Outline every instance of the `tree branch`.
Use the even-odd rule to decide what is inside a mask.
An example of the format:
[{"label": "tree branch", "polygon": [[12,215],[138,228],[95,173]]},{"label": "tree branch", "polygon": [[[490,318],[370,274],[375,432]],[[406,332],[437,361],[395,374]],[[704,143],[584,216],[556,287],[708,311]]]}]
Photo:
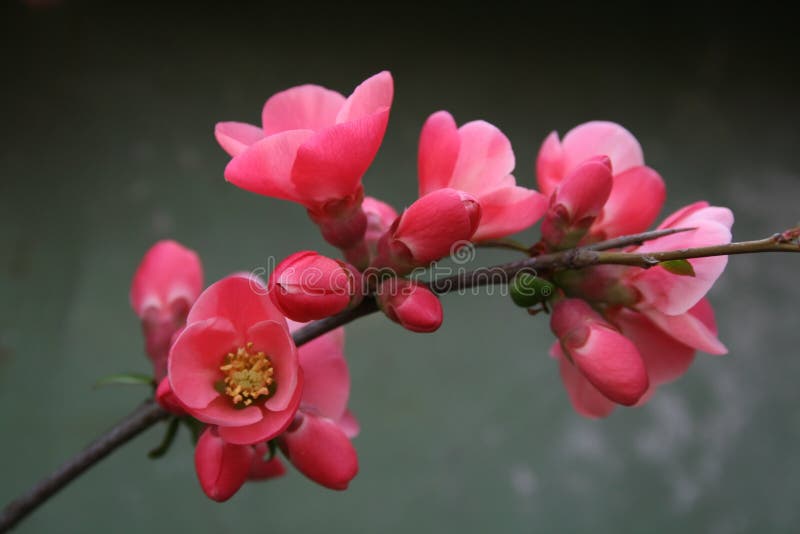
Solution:
[{"label": "tree branch", "polygon": [[40,481],[26,493],[7,505],[0,516],[0,532],[6,532],[40,505],[70,482],[116,449],[159,421],[166,418],[170,415],[152,400],[147,400],[110,430],[91,443],[88,447],[64,464],[51,474]]},{"label": "tree branch", "polygon": [[[485,285],[509,283],[518,272],[525,270],[541,273],[565,269],[580,269],[600,264],[614,264],[645,268],[650,268],[664,261],[726,255],[771,252],[800,252],[800,228],[794,228],[765,239],[689,249],[641,254],[622,252],[607,252],[608,249],[625,247],[690,229],[661,230],[616,238],[584,247],[551,253],[491,267],[484,267],[427,282],[431,290],[439,294]],[[169,414],[152,400],[148,400],[109,431],[49,476],[39,482],[25,494],[7,505],[0,516],[0,533],[7,531],[63,487],[114,450],[157,422],[167,418]],[[359,305],[336,315],[311,323],[295,331],[293,335],[296,345],[300,346],[330,331],[379,310],[375,299],[368,295]]]}]

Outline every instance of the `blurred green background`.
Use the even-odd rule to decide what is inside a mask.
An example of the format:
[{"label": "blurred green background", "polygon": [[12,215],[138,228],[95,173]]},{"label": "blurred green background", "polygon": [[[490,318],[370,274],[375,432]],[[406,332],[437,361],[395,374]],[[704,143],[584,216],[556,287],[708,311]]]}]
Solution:
[{"label": "blurred green background", "polygon": [[[228,159],[212,138],[218,120],[258,121],[262,102],[275,91],[311,81],[348,93],[366,77],[386,67],[396,78],[396,97],[383,147],[364,180],[369,193],[402,207],[416,198],[416,138],[428,113],[448,108],[460,123],[481,117],[500,126],[515,144],[518,182],[534,186],[534,156],[546,134],[592,119],[610,119],[625,125],[640,139],[649,162],[668,182],[667,213],[697,198],[732,207],[737,217],[734,233],[740,239],[760,237],[799,221],[800,171],[797,48],[787,17],[764,4],[738,12],[678,4],[658,12],[629,5],[533,9],[520,5],[447,8],[336,4],[249,8],[228,4],[88,3],[67,1],[48,6],[8,2],[2,7],[3,81],[0,87],[3,127],[0,165],[0,504],[17,495],[131,410],[147,392],[134,388],[91,389],[96,378],[120,371],[148,371],[138,324],[126,301],[130,279],[143,252],[158,238],[173,237],[200,252],[209,282],[233,271],[256,268],[304,247],[330,252],[300,207],[251,195],[225,183],[221,174]],[[324,490],[292,471],[284,480],[249,485],[223,506],[205,499],[196,481],[186,433],[165,459],[154,463],[144,456],[161,438],[163,427],[151,429],[52,499],[19,528],[19,532],[488,532],[793,532],[800,518],[800,389],[797,256],[735,257],[711,294],[729,356],[701,356],[683,379],[662,389],[645,408],[618,411],[606,421],[585,421],[572,411],[547,350],[551,342],[545,318],[531,318],[500,295],[445,296],[445,325],[434,335],[414,335],[376,315],[348,326],[348,355],[353,377],[352,408],[361,419],[360,474],[344,494]],[[508,254],[481,253],[478,262],[499,262]]]}]

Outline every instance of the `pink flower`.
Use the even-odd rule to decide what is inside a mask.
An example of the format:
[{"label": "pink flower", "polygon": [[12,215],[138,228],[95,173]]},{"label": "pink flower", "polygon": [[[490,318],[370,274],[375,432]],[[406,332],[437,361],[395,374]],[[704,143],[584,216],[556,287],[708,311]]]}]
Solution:
[{"label": "pink flower", "polygon": [[579,125],[567,133],[561,142],[556,132],[552,132],[543,143],[537,161],[537,176],[540,189],[546,195],[553,193],[561,182],[585,160],[598,156],[606,156],[610,159],[614,176],[611,193],[601,213],[594,222],[590,231],[593,240],[599,240],[615,236],[643,232],[654,222],[663,204],[666,195],[664,183],[658,173],[645,165],[641,146],[632,134],[618,124],[602,121],[594,121]]},{"label": "pink flower", "polygon": [[303,251],[291,255],[278,264],[270,278],[269,285],[269,292],[273,302],[284,315],[293,320],[304,322],[323,318],[337,313],[360,302],[363,296],[360,273],[353,267],[343,262],[325,257],[313,251]]},{"label": "pink flower", "polygon": [[481,206],[474,197],[461,191],[445,188],[427,194],[416,201],[397,218],[378,244],[378,255],[372,266],[381,268],[386,267],[394,269],[395,273],[401,275],[409,272],[415,267],[428,265],[432,262],[455,252],[457,248],[468,243],[472,237],[481,219]]},{"label": "pink flower", "polygon": [[[358,472],[358,459],[350,439],[359,433],[358,423],[347,409],[350,385],[349,373],[343,352],[344,336],[343,329],[339,329],[315,339],[298,349],[300,365],[304,375],[304,389],[300,406],[292,425],[274,441],[290,461],[305,475],[319,484],[332,489],[345,489]],[[195,451],[196,470],[203,490],[210,498],[220,501],[227,500],[248,480],[271,478],[282,475],[286,469],[277,457],[265,459],[268,449],[267,444],[243,445],[232,444],[222,439],[216,427],[211,426],[202,434]],[[297,323],[290,323],[293,330],[303,325]]]},{"label": "pink flower", "polygon": [[415,332],[427,333],[435,331],[441,326],[443,319],[442,307],[438,297],[422,284],[402,278],[388,278],[381,283],[376,292],[376,298],[381,309],[388,318],[409,330]]},{"label": "pink flower", "polygon": [[[682,315],[694,306],[708,291],[721,274],[727,263],[727,256],[717,256],[688,260],[694,269],[695,276],[678,276],[659,266],[648,269],[630,269],[624,282],[635,289],[642,296],[636,307],[641,310],[652,309],[667,315]],[[682,208],[665,219],[658,229],[681,228],[695,228],[695,230],[673,234],[649,241],[631,250],[631,252],[642,253],[708,246],[730,243],[733,220],[733,213],[727,208],[710,206],[707,202],[702,201]]]},{"label": "pink flower", "polygon": [[201,294],[189,313],[186,327],[175,341],[171,349],[168,363],[169,379],[174,394],[192,416],[205,423],[218,426],[219,436],[228,443],[251,444],[271,439],[282,432],[293,420],[302,392],[302,373],[299,368],[297,352],[285,320],[267,295],[262,282],[240,275],[232,275],[213,284]]},{"label": "pink flower", "polygon": [[418,163],[420,197],[443,188],[455,189],[472,195],[480,204],[483,215],[472,239],[478,241],[503,237],[530,227],[542,216],[546,208],[546,198],[536,191],[517,186],[512,172],[515,164],[515,160],[511,144],[504,134],[494,126],[484,121],[468,122],[458,129],[452,116],[443,110],[430,116],[423,127],[420,137]]},{"label": "pink flower", "polygon": [[155,378],[159,381],[165,376],[168,353],[173,336],[185,323],[189,309],[195,301],[203,288],[203,275],[201,263],[196,253],[174,241],[165,240],[157,243],[150,248],[143,258],[134,275],[130,291],[130,300],[132,308],[141,320],[148,355],[153,363]]},{"label": "pink flower", "polygon": [[[581,412],[585,397],[592,397],[588,403],[593,408],[584,411],[589,414],[597,416],[602,410],[596,409],[603,404],[581,381],[581,377],[587,380],[599,394],[610,402],[629,406],[636,404],[648,389],[648,378],[644,363],[635,345],[585,302],[579,299],[565,299],[556,303],[551,319],[551,328],[560,342],[560,349],[554,352],[560,358],[562,378],[575,407]],[[574,365],[575,370],[565,369],[565,365]]]},{"label": "pink flower", "polygon": [[359,207],[363,197],[361,179],[377,153],[386,128],[393,96],[393,81],[389,72],[384,71],[366,80],[347,98],[336,92],[314,85],[298,86],[276,94],[265,103],[262,113],[262,128],[238,122],[217,123],[215,134],[219,143],[233,158],[225,170],[226,180],[244,189],[255,193],[299,203],[307,208],[312,219],[320,225],[326,238],[334,245],[347,249],[363,237],[366,221]]}]

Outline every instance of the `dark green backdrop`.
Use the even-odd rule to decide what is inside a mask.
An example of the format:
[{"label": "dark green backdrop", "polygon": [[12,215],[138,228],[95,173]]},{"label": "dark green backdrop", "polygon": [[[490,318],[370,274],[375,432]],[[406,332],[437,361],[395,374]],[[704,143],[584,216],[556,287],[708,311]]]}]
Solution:
[{"label": "dark green backdrop", "polygon": [[[253,10],[226,3],[178,8],[138,2],[112,5],[66,1],[45,9],[10,3],[3,6],[0,175],[0,503],[19,493],[129,411],[146,393],[134,388],[91,390],[96,378],[119,371],[147,371],[139,328],[126,300],[130,278],[142,253],[156,239],[172,236],[200,252],[210,281],[307,247],[330,252],[300,208],[239,191],[221,179],[227,158],[212,137],[216,120],[257,121],[263,101],[275,91],[300,83],[317,82],[347,93],[366,76],[388,67],[396,79],[396,96],[386,140],[365,181],[368,192],[403,206],[415,198],[415,161],[418,130],[429,113],[445,107],[461,122],[481,117],[502,127],[516,147],[518,181],[532,187],[534,157],[545,134],[597,118],[619,121],[639,136],[648,161],[668,180],[668,211],[699,198],[734,209],[736,238],[756,238],[799,221],[800,170],[797,56],[785,13],[743,11],[735,13],[678,5],[662,13],[615,5],[570,9],[485,6],[473,10],[348,4]],[[196,482],[186,434],[164,460],[152,463],[144,455],[160,439],[162,428],[147,432],[54,498],[20,528],[19,532],[532,532],[715,532],[793,531],[800,515],[800,441],[797,256],[735,257],[711,294],[729,356],[701,356],[685,378],[663,389],[644,409],[620,410],[605,422],[583,420],[572,411],[547,350],[551,340],[544,318],[531,318],[498,295],[445,297],[445,326],[434,335],[413,335],[376,315],[348,327],[348,354],[353,376],[352,406],[364,426],[357,444],[362,471],[346,493],[327,492],[294,473],[279,482],[249,485],[224,506],[205,499]],[[505,255],[485,253],[478,260],[497,262]]]}]

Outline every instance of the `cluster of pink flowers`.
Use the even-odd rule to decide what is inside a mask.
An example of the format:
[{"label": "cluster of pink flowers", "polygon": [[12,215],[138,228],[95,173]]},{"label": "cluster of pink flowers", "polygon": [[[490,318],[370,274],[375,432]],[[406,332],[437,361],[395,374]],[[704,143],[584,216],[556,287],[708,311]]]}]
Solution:
[{"label": "cluster of pink flowers", "polygon": [[[196,446],[195,463],[201,486],[211,499],[229,499],[247,480],[273,478],[286,472],[277,449],[304,475],[328,488],[345,489],[359,469],[351,439],[359,432],[357,421],[347,408],[350,384],[341,328],[297,348],[291,332],[304,323],[340,313],[372,297],[387,317],[413,332],[432,332],[441,326],[443,315],[439,298],[426,284],[405,277],[414,270],[446,257],[465,244],[505,238],[542,220],[542,238],[530,254],[558,251],[644,230],[655,221],[666,194],[660,175],[645,165],[639,144],[627,130],[613,123],[593,122],[578,126],[561,140],[553,132],[543,144],[536,164],[540,192],[516,185],[514,152],[506,135],[484,120],[458,125],[444,110],[431,115],[422,127],[418,156],[419,198],[399,214],[389,203],[365,195],[362,179],[383,141],[393,97],[393,77],[385,71],[362,82],[349,97],[319,86],[303,85],[273,95],[262,108],[262,127],[236,122],[218,123],[215,134],[219,144],[233,157],[225,170],[226,180],[248,191],[301,204],[328,242],[343,251],[341,261],[310,251],[297,252],[279,263],[266,282],[250,274],[233,274],[203,289],[202,265],[196,254],[173,241],[158,242],[146,255],[134,277],[130,302],[142,322],[147,352],[153,362],[159,403],[177,416],[191,418],[205,425]],[[622,266],[604,266],[554,273],[549,281],[558,289],[546,299],[557,342],[550,353],[559,361],[562,379],[576,410],[587,416],[605,416],[616,406],[643,403],[657,386],[685,372],[697,349],[717,355],[726,351],[716,336],[713,313],[704,296],[724,268],[726,257],[691,260],[692,276],[681,276],[661,267],[646,270]],[[669,216],[659,228],[688,228],[692,230],[655,239],[631,250],[642,252],[730,242],[731,214],[729,210],[696,203]]]}]

